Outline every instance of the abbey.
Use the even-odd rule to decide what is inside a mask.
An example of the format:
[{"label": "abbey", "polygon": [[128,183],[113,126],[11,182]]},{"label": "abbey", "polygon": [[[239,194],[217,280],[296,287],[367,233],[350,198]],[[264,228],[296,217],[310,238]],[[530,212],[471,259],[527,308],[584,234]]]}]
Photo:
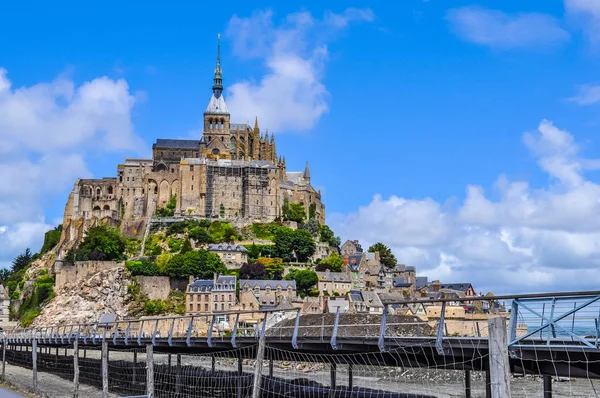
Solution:
[{"label": "abbey", "polygon": [[[321,200],[321,194],[312,187],[308,162],[303,172],[287,172],[285,157],[277,155],[274,135],[260,130],[258,120],[251,126],[244,123],[233,123],[223,95],[222,74],[219,45],[211,97],[204,113],[203,133],[199,140],[159,139],[152,145],[152,159],[125,159],[124,163],[117,166],[116,177],[97,179],[78,179],[71,193],[65,211],[65,225],[73,226],[75,220],[82,220],[86,224],[95,219],[108,219],[129,223],[145,220],[143,224],[156,215],[156,210],[175,200],[174,216],[200,217],[214,219],[225,219],[242,224],[257,222],[270,222],[281,216],[283,203],[287,196],[289,203],[301,203],[308,213],[310,207],[314,208],[317,221],[324,222],[325,208]],[[139,222],[137,229],[144,227]]]}]

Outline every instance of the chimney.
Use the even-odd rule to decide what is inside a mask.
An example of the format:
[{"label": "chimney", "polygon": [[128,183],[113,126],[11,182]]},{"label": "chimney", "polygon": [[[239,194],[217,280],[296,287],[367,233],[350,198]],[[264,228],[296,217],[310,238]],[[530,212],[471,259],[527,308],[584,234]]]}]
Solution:
[{"label": "chimney", "polygon": [[218,275],[218,273],[214,273],[213,275],[214,275],[213,281],[215,285],[217,283]]},{"label": "chimney", "polygon": [[440,281],[438,280],[434,280],[436,281],[432,281],[432,288],[433,292],[439,292],[440,288]]},{"label": "chimney", "polygon": [[189,284],[193,283],[194,282],[194,278],[191,274],[189,277]]}]

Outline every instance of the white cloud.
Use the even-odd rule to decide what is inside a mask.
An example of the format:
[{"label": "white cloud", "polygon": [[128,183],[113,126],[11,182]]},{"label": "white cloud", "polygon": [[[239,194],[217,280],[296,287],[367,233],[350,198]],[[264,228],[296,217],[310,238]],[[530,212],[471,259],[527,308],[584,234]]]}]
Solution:
[{"label": "white cloud", "polygon": [[461,7],[448,11],[447,17],[453,31],[464,40],[477,44],[499,49],[535,48],[551,46],[568,41],[570,37],[568,33],[559,26],[558,20],[548,15],[536,13],[507,14],[500,11],[487,9],[476,6]]},{"label": "white cloud", "polygon": [[567,101],[574,102],[579,105],[588,105],[595,104],[600,102],[600,85],[582,85],[578,87],[578,91],[576,95],[572,97],[567,99]]},{"label": "white cloud", "polygon": [[0,264],[6,264],[18,253],[29,247],[34,251],[38,250],[43,240],[43,233],[52,227],[44,219],[43,207],[58,194],[62,194],[71,187],[77,178],[91,177],[85,158],[90,153],[117,151],[127,149],[139,151],[144,144],[135,133],[130,120],[131,110],[136,101],[125,80],[113,80],[103,76],[78,86],[64,75],[49,83],[40,83],[26,87],[13,87],[6,70],[0,67],[0,174],[3,179],[0,189]]},{"label": "white cloud", "polygon": [[375,18],[371,9],[360,9],[350,8],[339,14],[326,12],[323,19],[315,19],[309,12],[300,12],[287,15],[282,21],[275,23],[273,13],[269,10],[256,13],[247,18],[235,16],[230,20],[227,32],[228,36],[232,38],[234,54],[242,58],[249,59],[257,58],[263,60],[267,72],[258,81],[248,80],[235,83],[228,88],[227,99],[228,107],[233,115],[241,121],[252,121],[257,115],[261,126],[275,132],[288,131],[301,131],[311,129],[329,108],[328,101],[329,95],[322,81],[328,55],[327,44],[337,34],[352,23],[364,21],[369,22]]},{"label": "white cloud", "polygon": [[600,41],[600,0],[565,0],[564,2],[567,15],[572,19],[580,22],[590,41],[595,44]]},{"label": "white cloud", "polygon": [[540,167],[549,177],[549,186],[536,190],[524,181],[510,181],[502,175],[495,185],[499,199],[491,200],[480,186],[467,186],[464,202],[452,210],[430,199],[410,200],[394,196],[387,198],[376,195],[370,203],[349,214],[333,214],[328,220],[334,230],[344,238],[361,240],[364,246],[380,240],[392,247],[400,262],[417,266],[419,274],[451,282],[471,281],[477,290],[501,292],[593,289],[600,281],[600,276],[596,271],[600,264],[600,185],[586,178],[585,171],[597,168],[598,159],[584,159],[572,134],[555,126],[549,121],[543,120],[536,131],[524,134],[524,141]]}]

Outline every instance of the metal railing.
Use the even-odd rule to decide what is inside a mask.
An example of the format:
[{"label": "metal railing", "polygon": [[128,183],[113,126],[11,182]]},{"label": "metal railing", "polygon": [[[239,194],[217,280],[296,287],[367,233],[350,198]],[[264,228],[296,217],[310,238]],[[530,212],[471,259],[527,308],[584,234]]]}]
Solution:
[{"label": "metal railing", "polygon": [[[113,345],[142,346],[146,344],[191,345],[198,338],[212,348],[216,341],[227,342],[233,347],[237,347],[241,338],[257,339],[269,329],[268,339],[289,339],[294,349],[299,349],[298,338],[324,341],[328,339],[332,349],[338,350],[338,339],[367,338],[376,338],[379,351],[385,352],[390,341],[401,338],[435,339],[435,346],[441,356],[449,349],[445,342],[459,338],[462,333],[449,331],[448,311],[457,305],[470,304],[479,301],[491,304],[509,301],[506,312],[495,315],[510,318],[507,332],[509,345],[514,356],[519,347],[573,347],[598,350],[600,342],[600,291],[590,291],[494,296],[473,296],[433,299],[385,301],[379,323],[366,323],[356,324],[340,323],[340,306],[338,306],[332,325],[301,325],[300,309],[273,310],[224,311],[211,314],[120,320],[110,324],[99,323],[66,325],[15,330],[3,337],[9,344],[30,343],[33,339],[44,344],[72,344],[75,339],[78,343],[96,345],[109,340]],[[412,322],[394,320],[389,323],[390,311],[398,306],[415,306],[422,305],[439,305],[439,315],[420,321],[414,318]],[[472,323],[472,338],[486,338],[487,318],[463,320],[462,323]],[[231,328],[224,328],[220,320],[225,318],[233,319]],[[281,322],[287,318],[295,322]]]}]

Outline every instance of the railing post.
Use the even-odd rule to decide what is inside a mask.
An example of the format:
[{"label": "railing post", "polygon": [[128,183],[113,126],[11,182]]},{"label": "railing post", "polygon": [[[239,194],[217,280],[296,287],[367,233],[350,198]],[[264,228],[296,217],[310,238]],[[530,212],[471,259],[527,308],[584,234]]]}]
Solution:
[{"label": "railing post", "polygon": [[298,333],[299,329],[300,317],[300,310],[298,310],[296,316],[294,329],[292,339],[292,345],[294,349],[298,349],[299,347],[297,341]]},{"label": "railing post", "polygon": [[384,352],[386,351],[385,342],[385,333],[386,325],[388,310],[388,306],[386,303],[384,306],[381,322],[380,332],[379,337],[378,344],[380,352]]},{"label": "railing post", "polygon": [[[240,314],[239,313],[235,315],[237,316],[236,317],[233,331],[232,332],[232,336],[231,341],[232,347],[236,348],[237,347],[236,338],[238,327],[239,318]],[[266,318],[266,313],[265,315],[265,320]]]},{"label": "railing post", "polygon": [[153,349],[153,344],[147,344],[146,347],[147,372],[147,377],[146,393],[151,396],[154,395],[154,372]]},{"label": "railing post", "polygon": [[444,355],[443,342],[443,336],[445,317],[446,301],[442,302],[442,303],[439,323],[437,332],[436,345],[436,349],[439,355]]},{"label": "railing post", "polygon": [[152,340],[151,338],[152,345],[155,345],[156,343],[156,335],[158,331],[158,327],[159,321],[157,318],[155,325],[154,332],[153,330]]},{"label": "railing post", "polygon": [[103,393],[102,391],[103,398],[108,398],[108,390],[109,386],[108,379],[108,342],[103,340],[101,345],[102,377],[102,383]]},{"label": "railing post", "polygon": [[173,318],[172,321],[169,332],[168,339],[167,341],[169,346],[172,346],[172,338],[174,330],[175,318]]},{"label": "railing post", "polygon": [[179,396],[181,388],[181,354],[177,354],[176,359],[177,362],[176,367],[176,396]]},{"label": "railing post", "polygon": [[543,375],[543,397],[546,398],[552,398],[552,376],[550,375]]},{"label": "railing post", "polygon": [[211,320],[207,333],[207,345],[210,347],[212,347],[212,332],[214,324],[215,319],[215,315],[212,315]]},{"label": "railing post", "polygon": [[186,344],[188,347],[191,346],[191,335],[193,327],[193,322],[194,318],[193,315],[190,319],[190,323],[189,323],[186,335]]},{"label": "railing post", "polygon": [[491,394],[491,398],[511,398],[510,383],[510,369],[508,353],[508,348],[506,328],[506,319],[503,317],[498,317],[488,320],[489,338],[489,359]]},{"label": "railing post", "polygon": [[140,327],[138,333],[138,337],[137,342],[140,347],[142,345],[142,341],[143,327],[144,321],[142,320],[140,323]]},{"label": "railing post", "polygon": [[4,382],[6,371],[5,373],[6,367],[6,346],[7,342],[6,337],[3,338],[2,351],[2,379]]},{"label": "railing post", "polygon": [[255,365],[252,398],[258,398],[262,395],[260,390],[262,381],[262,371],[264,358],[265,348],[265,332],[266,328],[267,314],[265,313],[263,322],[262,329],[259,334],[259,340]]},{"label": "railing post", "polygon": [[34,393],[37,393],[38,389],[37,388],[37,342],[35,339],[32,343],[32,363],[33,383],[33,387]]},{"label": "railing post", "polygon": [[337,344],[337,336],[339,320],[341,306],[338,306],[336,312],[335,320],[332,334],[330,344],[332,348],[332,349],[336,350],[338,349]]},{"label": "railing post", "polygon": [[469,370],[465,370],[465,398],[471,398],[471,371]]},{"label": "railing post", "polygon": [[78,397],[79,387],[79,374],[78,353],[78,340],[76,339],[73,344],[73,357],[74,377],[73,381],[74,387],[74,392],[73,397],[76,398]]}]

